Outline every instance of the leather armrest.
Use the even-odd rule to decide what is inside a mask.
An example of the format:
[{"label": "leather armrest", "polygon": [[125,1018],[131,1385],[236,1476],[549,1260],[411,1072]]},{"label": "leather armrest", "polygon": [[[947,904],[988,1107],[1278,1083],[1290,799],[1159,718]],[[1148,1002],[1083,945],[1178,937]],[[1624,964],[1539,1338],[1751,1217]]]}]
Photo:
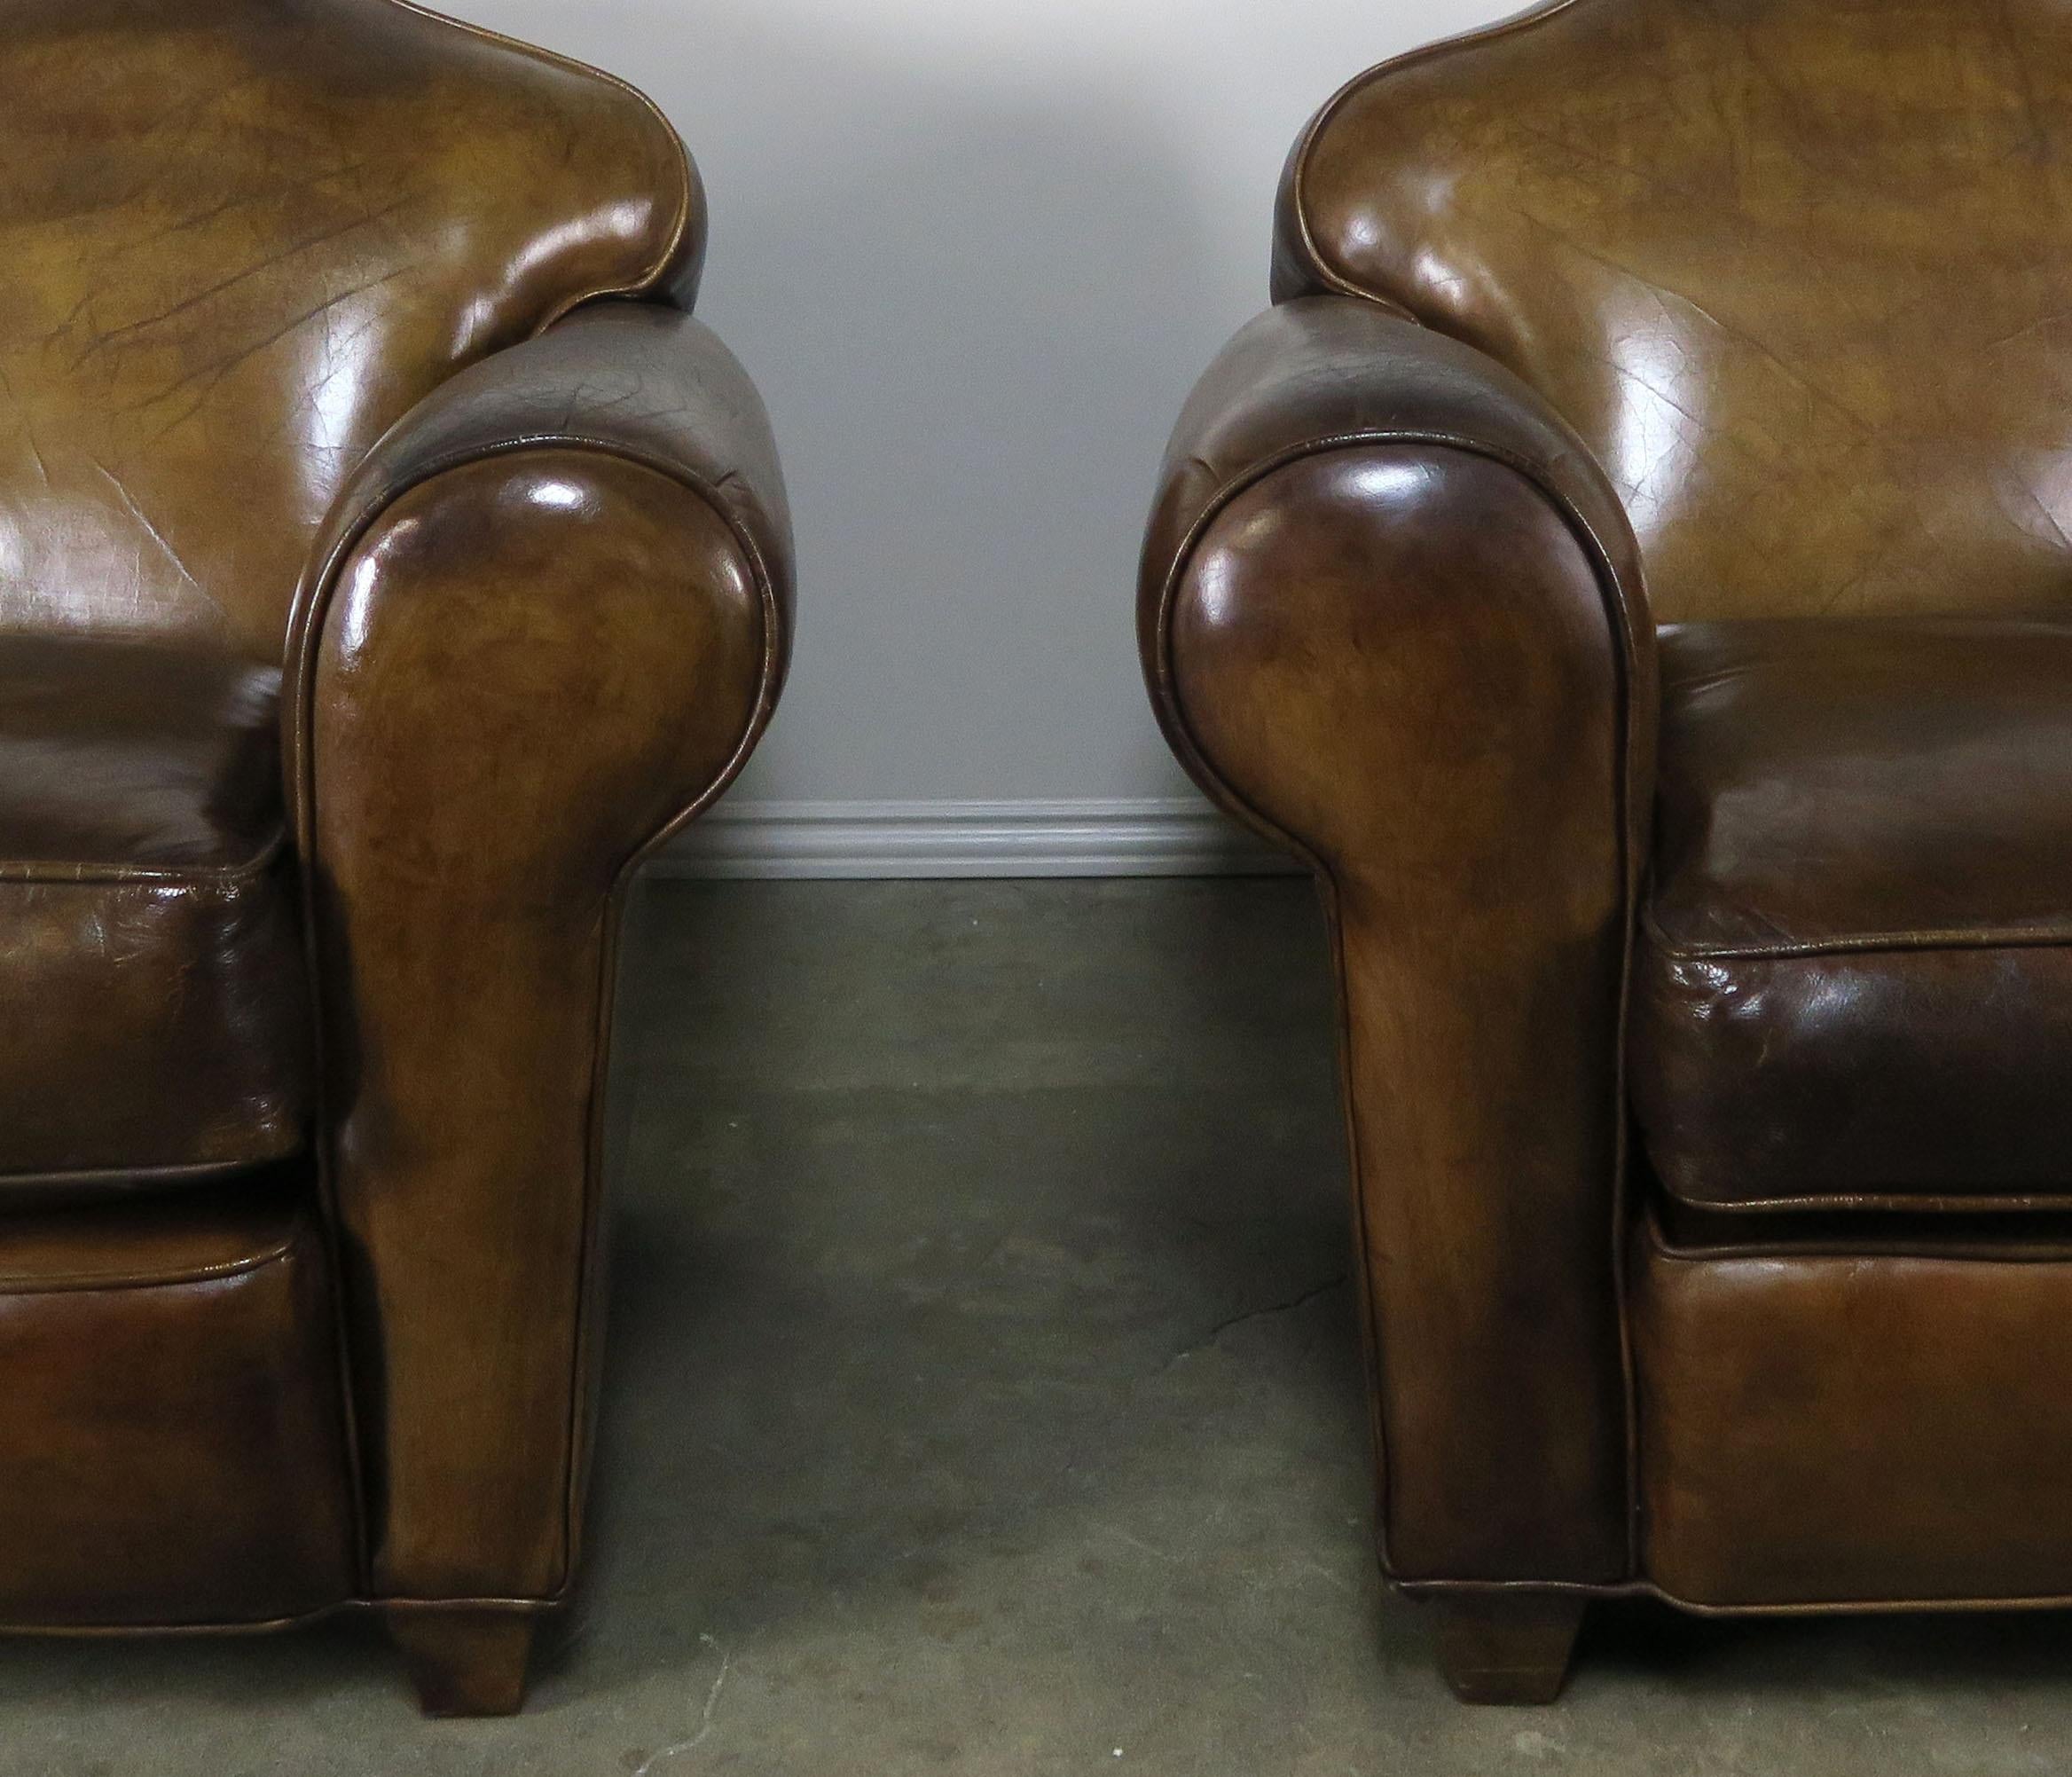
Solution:
[{"label": "leather armrest", "polygon": [[786,659],[791,561],[781,485],[762,407],[742,370],[698,322],[661,309],[613,303],[589,309],[453,379],[384,436],[337,503],[298,602],[290,644],[287,751],[319,1019],[320,1160],[343,1263],[344,1313],[367,1517],[365,1586],[376,1600],[543,1605],[565,1592],[576,1561],[600,1315],[602,1116],[621,908],[639,860],[711,801],[742,763],[770,713]]},{"label": "leather armrest", "polygon": [[687,314],[650,304],[607,301],[578,310],[538,337],[493,355],[442,384],[379,440],[335,499],[318,534],[293,608],[287,635],[284,691],[284,746],[291,803],[299,807],[303,787],[308,682],[324,610],[346,556],[395,500],[420,484],[463,465],[512,452],[560,448],[599,451],[670,475],[708,501],[734,535],[764,601],[766,633],[773,652],[767,677],[771,697],[781,688],[791,637],[794,569],[789,510],[768,415],[747,373],[710,329]]},{"label": "leather armrest", "polygon": [[1472,349],[1354,297],[1294,301],[1247,326],[1205,380],[1179,425],[1147,542],[1139,613],[1147,676],[1169,739],[1198,782],[1318,870],[1334,927],[1368,1343],[1380,1454],[1384,1564],[1408,1585],[1605,1585],[1630,1574],[1628,1417],[1618,1265],[1625,1128],[1622,1034],[1635,903],[1645,844],[1655,712],[1652,638],[1631,527],[1590,453],[1532,390]]},{"label": "leather armrest", "polygon": [[[1168,625],[1177,585],[1202,534],[1244,489],[1306,456],[1361,444],[1408,444],[1467,452],[1507,467],[1535,488],[1585,545],[1602,579],[1633,695],[1636,783],[1651,784],[1656,697],[1654,633],[1637,546],[1621,502],[1589,448],[1533,389],[1485,354],[1376,303],[1330,295],[1301,297],[1268,311],[1241,330],[1195,387],[1167,448],[1142,562],[1138,625],[1146,672],[1169,737],[1188,759],[1185,736],[1172,727]],[[1476,515],[1463,511],[1460,522],[1472,528]]]}]

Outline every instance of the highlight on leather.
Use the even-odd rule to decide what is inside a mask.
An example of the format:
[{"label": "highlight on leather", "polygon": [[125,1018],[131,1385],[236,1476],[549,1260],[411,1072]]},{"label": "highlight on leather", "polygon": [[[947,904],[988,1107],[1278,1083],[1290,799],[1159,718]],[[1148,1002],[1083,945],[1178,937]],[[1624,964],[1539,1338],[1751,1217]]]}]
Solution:
[{"label": "highlight on leather", "polygon": [[0,488],[13,515],[10,570],[0,584],[0,629],[82,628],[196,638],[273,662],[305,554],[345,478],[388,429],[458,371],[537,334],[577,305],[612,293],[687,307],[703,252],[703,199],[679,138],[648,102],[592,70],[389,0],[15,1],[0,39],[0,253],[12,271],[0,303]]},{"label": "highlight on leather", "polygon": [[789,659],[792,544],[777,453],[753,382],[689,308],[704,249],[703,196],[685,146],[650,101],[612,77],[397,0],[21,0],[0,33],[0,1628],[203,1629],[283,1624],[354,1605],[381,1611],[430,1710],[489,1714],[518,1706],[534,1616],[566,1597],[578,1558],[602,1319],[601,1135],[620,913],[632,869],[732,780],[766,725]]},{"label": "highlight on leather", "polygon": [[2068,1317],[2065,829],[2072,815],[2071,335],[2058,275],[2072,194],[2072,12],[2046,0],[1979,8],[1963,0],[1561,0],[1360,75],[1297,142],[1281,187],[1271,311],[1244,329],[1197,386],[1168,450],[1145,546],[1137,612],[1146,682],[1173,751],[1208,792],[1313,865],[1333,924],[1385,1571],[1433,1607],[1440,1664],[1464,1700],[1543,1702],[1558,1691],[1588,1599],[1644,1591],[1699,1611],[2056,1606],[2072,1595],[2057,1499],[2072,1480],[2052,1343]]},{"label": "highlight on leather", "polygon": [[1297,146],[1283,188],[1275,248],[1279,294],[1328,291],[1379,301],[1488,355],[1540,390],[1603,464],[1642,541],[1654,607],[1664,621],[1815,615],[2064,614],[2072,604],[2072,461],[2061,418],[2072,383],[2072,345],[2058,264],[2072,187],[2072,12],[2049,0],[1981,6],[1973,0],[1558,0],[1489,30],[1420,50],[1359,76],[1327,106]]}]

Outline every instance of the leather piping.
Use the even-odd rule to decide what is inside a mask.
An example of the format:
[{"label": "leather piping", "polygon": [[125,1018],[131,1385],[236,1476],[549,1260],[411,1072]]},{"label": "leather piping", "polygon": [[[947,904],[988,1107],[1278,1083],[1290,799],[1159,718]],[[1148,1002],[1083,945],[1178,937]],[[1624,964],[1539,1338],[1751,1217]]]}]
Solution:
[{"label": "leather piping", "polygon": [[[602,1104],[625,891],[640,864],[703,812],[739,774],[771,718],[784,670],[783,612],[773,573],[754,536],[718,496],[717,485],[658,454],[570,429],[529,434],[448,452],[426,461],[383,487],[367,504],[320,566],[298,633],[309,636],[291,691],[296,730],[287,737],[287,764],[297,795],[294,815],[298,852],[305,861],[313,860],[316,781],[313,686],[330,603],[342,567],[398,499],[450,471],[513,454],[593,451],[644,468],[685,488],[708,505],[734,538],[756,582],[763,613],[762,671],[755,704],[732,755],[706,790],[635,848],[622,863],[608,892],[600,956],[600,1023],[586,1118],[584,1237],[575,1331],[563,1514],[564,1561],[561,1599],[573,1583],[579,1542],[577,1477],[588,1425],[585,1380],[598,1315],[593,1303],[603,1138]],[[367,1483],[341,1290],[339,1293],[339,1358],[346,1400],[347,1443],[359,1510],[359,1570],[366,1573]],[[322,980],[311,869],[300,871],[306,955],[316,1027],[316,1076],[319,1128],[327,1128]],[[332,1185],[328,1141],[317,1144],[318,1170],[335,1278],[338,1217]]]},{"label": "leather piping", "polygon": [[373,1611],[450,1610],[538,1614],[560,1608],[563,1600],[558,1597],[543,1599],[493,1598],[421,1599],[381,1597],[341,1599],[298,1614],[261,1619],[175,1623],[111,1624],[43,1624],[20,1622],[0,1622],[0,1636],[29,1636],[78,1639],[110,1639],[148,1635],[203,1638],[287,1632],[311,1626],[344,1614]]},{"label": "leather piping", "polygon": [[678,469],[671,476],[701,495],[734,532],[757,581],[763,608],[763,662],[757,696],[732,754],[704,791],[627,854],[609,890],[600,963],[599,1020],[586,1120],[585,1222],[572,1377],[564,1513],[565,1567],[561,1597],[573,1584],[581,1548],[581,1498],[577,1486],[597,1404],[585,1380],[593,1373],[592,1349],[600,1317],[594,1302],[602,1280],[595,1277],[602,1246],[601,1209],[606,1088],[609,1072],[620,946],[629,889],[641,865],[697,818],[726,790],[747,763],[774,712],[786,664],[782,608],[769,569],[745,527],[734,523],[702,483]]},{"label": "leather piping", "polygon": [[[1642,915],[1651,943],[1665,957],[1684,962],[1742,961],[1790,963],[1846,955],[1957,954],[2001,949],[2072,947],[2072,929],[1982,928],[1967,931],[1927,930],[1804,941],[1710,946],[1681,943],[1665,937],[1651,904]],[[1660,1180],[1662,1189],[1678,1203],[1700,1212],[1727,1215],[1818,1213],[1831,1210],[2017,1214],[2072,1208],[2072,1190],[1986,1193],[1862,1190],[1731,1199],[1697,1195],[1665,1176]]]},{"label": "leather piping", "polygon": [[0,861],[0,882],[76,885],[159,885],[210,891],[234,890],[266,872],[279,860],[286,845],[286,820],[253,859],[232,864],[188,864],[159,866],[44,861]]},{"label": "leather piping", "polygon": [[1318,248],[1307,203],[1307,173],[1312,152],[1325,129],[1347,102],[1370,85],[1409,68],[1528,29],[1571,9],[1581,0],[1539,0],[1523,12],[1479,28],[1415,48],[1362,72],[1339,89],[1306,127],[1292,157],[1289,176],[1289,193],[1299,244],[1321,285],[1333,293],[1370,300],[1409,318],[1418,318],[1401,302],[1360,285],[1332,265]]},{"label": "leather piping", "polygon": [[78,1190],[114,1197],[129,1195],[125,1182],[134,1181],[139,1193],[156,1187],[201,1184],[224,1180],[294,1157],[303,1147],[300,1136],[278,1152],[246,1159],[142,1168],[101,1167],[30,1173],[0,1173],[0,1203],[15,1192],[27,1190],[62,1191]]},{"label": "leather piping", "polygon": [[[1960,1195],[1946,1192],[1851,1191],[1789,1197],[1724,1200],[1695,1197],[1662,1181],[1662,1190],[1678,1204],[1703,1214],[1726,1216],[1811,1213],[1831,1210],[1941,1214],[1986,1213],[2003,1214],[2046,1213],[2072,1209],[2072,1191]],[[1779,1250],[1795,1252],[1808,1250],[1794,1243]],[[1692,1251],[1710,1252],[1721,1249],[1698,1247]]]},{"label": "leather piping", "polygon": [[1682,961],[1791,961],[1846,955],[2058,947],[2072,947],[2072,925],[2037,925],[1961,929],[1929,928],[1806,940],[1712,944],[1672,940],[1663,932],[1652,905],[1643,912],[1650,939],[1664,955]]},{"label": "leather piping", "polygon": [[265,1250],[215,1264],[198,1265],[177,1271],[150,1270],[80,1272],[16,1279],[0,1273],[0,1297],[12,1298],[135,1291],[224,1281],[257,1271],[286,1257],[294,1247],[296,1234],[293,1232]]},{"label": "leather piping", "polygon": [[1556,1595],[1589,1600],[1651,1599],[1691,1616],[1708,1618],[1831,1616],[1878,1614],[1913,1615],[2072,1609],[2072,1593],[2043,1593],[2005,1597],[1901,1598],[1745,1603],[1702,1602],[1686,1599],[1647,1579],[1605,1584],[1553,1581],[1399,1580],[1391,1575],[1388,1581],[1394,1589],[1411,1599],[1510,1595],[1522,1593]]},{"label": "leather piping", "polygon": [[1913,1248],[1892,1231],[1866,1228],[1860,1236],[1825,1232],[1819,1239],[1755,1238],[1701,1246],[1674,1240],[1655,1216],[1647,1216],[1647,1244],[1653,1254],[1666,1261],[1685,1265],[1748,1260],[1886,1260],[1928,1264],[1943,1262],[2072,1265],[2072,1239],[2065,1237],[2031,1240],[1933,1238],[1933,1244]]},{"label": "leather piping", "polygon": [[651,269],[632,283],[599,287],[569,299],[547,313],[528,337],[536,338],[576,309],[596,300],[637,295],[660,284],[679,259],[698,212],[702,182],[682,137],[652,98],[625,80],[580,60],[467,20],[455,18],[413,0],[388,0],[394,6],[544,63],[599,81],[632,97],[656,121],[679,159],[684,172],[677,208],[665,248]]},{"label": "leather piping", "polygon": [[[1236,794],[1197,745],[1179,698],[1172,657],[1172,613],[1179,583],[1204,537],[1234,499],[1285,466],[1333,451],[1377,445],[1417,445],[1461,451],[1511,468],[1546,499],[1589,555],[1614,633],[1622,745],[1619,749],[1614,814],[1625,897],[1619,1005],[1613,1071],[1613,1165],[1611,1244],[1625,1418],[1627,1571],[1639,1570],[1639,1533],[1636,1380],[1626,1296],[1624,1223],[1630,1136],[1626,1085],[1627,1036],[1644,867],[1634,837],[1630,788],[1638,744],[1632,702],[1631,607],[1607,549],[1584,516],[1522,457],[1462,435],[1404,429],[1374,429],[1336,433],[1285,448],[1223,481],[1187,530],[1161,584],[1154,625],[1152,654],[1158,701],[1170,714],[1170,731],[1188,768],[1256,831],[1304,861],[1323,888],[1332,935],[1334,976],[1338,984],[1341,1096],[1346,1109],[1365,1351],[1375,1363],[1381,1345],[1365,1282],[1368,1247],[1356,1122],[1351,1114],[1349,1012],[1338,885],[1324,860]],[[1388,1573],[1387,1451],[1393,1446],[1379,1388],[1370,1388],[1384,1498],[1376,1529],[1383,1571]]]}]

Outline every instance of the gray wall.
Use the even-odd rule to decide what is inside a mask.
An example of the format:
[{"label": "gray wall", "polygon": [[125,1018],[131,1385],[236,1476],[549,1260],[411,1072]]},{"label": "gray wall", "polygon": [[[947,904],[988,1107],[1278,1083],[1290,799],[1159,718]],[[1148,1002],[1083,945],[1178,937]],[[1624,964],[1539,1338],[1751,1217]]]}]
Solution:
[{"label": "gray wall", "polygon": [[1132,801],[1187,793],[1150,719],[1134,662],[1130,605],[1137,542],[1162,445],[1190,384],[1228,334],[1265,303],[1271,201],[1283,158],[1304,121],[1345,79],[1385,56],[1514,9],[1482,0],[454,0],[449,11],[600,65],[647,88],[676,121],[702,165],[713,203],[711,254],[702,313],[742,356],[766,393],[788,467],[798,524],[802,599],[794,679],[769,738],[731,802]]}]

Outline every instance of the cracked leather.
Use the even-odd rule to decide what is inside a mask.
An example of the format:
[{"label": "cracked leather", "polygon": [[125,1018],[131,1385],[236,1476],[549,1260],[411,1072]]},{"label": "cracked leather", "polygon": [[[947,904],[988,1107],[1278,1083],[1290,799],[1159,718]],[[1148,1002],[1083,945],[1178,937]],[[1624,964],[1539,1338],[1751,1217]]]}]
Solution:
[{"label": "cracked leather", "polygon": [[[632,868],[730,780],[771,713],[789,641],[789,524],[765,415],[744,373],[687,309],[703,248],[703,203],[688,155],[654,106],[616,81],[396,0],[20,0],[0,50],[0,1373],[13,1407],[0,1439],[10,1555],[0,1562],[0,1625],[242,1624],[364,1601],[412,1600],[415,1658],[463,1657],[483,1600],[522,1610],[561,1597],[577,1558],[600,1340],[601,1111],[620,906]],[[17,1363],[45,1366],[49,1386],[17,1387]]]},{"label": "cracked leather", "polygon": [[2072,12],[2051,0],[1566,0],[1487,33],[1424,50],[1356,80],[1322,114],[1292,157],[1280,208],[1277,289],[1367,295],[1488,354],[1541,391],[1602,462],[1639,536],[1655,609],[1663,621],[1802,614],[2040,613],[2072,608],[2065,526],[2072,526],[2072,312],[2061,271],[2072,205]]},{"label": "cracked leather", "polygon": [[345,479],[389,425],[460,368],[532,335],[582,299],[619,290],[687,303],[702,250],[703,203],[678,139],[651,107],[593,75],[382,0],[18,0],[0,36],[0,259],[10,270],[0,287],[0,629],[78,629],[199,636],[273,662],[306,551]]},{"label": "cracked leather", "polygon": [[[2060,1101],[2067,637],[2072,633],[2072,334],[2060,271],[2072,220],[2072,10],[2040,0],[1564,0],[1360,75],[1321,112],[1291,156],[1279,204],[1272,314],[1249,326],[1206,375],[1179,424],[1151,522],[1138,606],[1145,667],[1167,735],[1200,782],[1320,870],[1335,928],[1386,1567],[1420,1587],[1640,1587],[1718,1608],[2040,1601],[2072,1595],[2072,1546],[2054,1532],[2072,1434],[2054,1380],[2072,1284],[2023,1211],[2058,1206],[2071,1170]],[[1626,1136],[1638,1105],[1688,1246],[1629,1235],[1668,1206]]]}]

